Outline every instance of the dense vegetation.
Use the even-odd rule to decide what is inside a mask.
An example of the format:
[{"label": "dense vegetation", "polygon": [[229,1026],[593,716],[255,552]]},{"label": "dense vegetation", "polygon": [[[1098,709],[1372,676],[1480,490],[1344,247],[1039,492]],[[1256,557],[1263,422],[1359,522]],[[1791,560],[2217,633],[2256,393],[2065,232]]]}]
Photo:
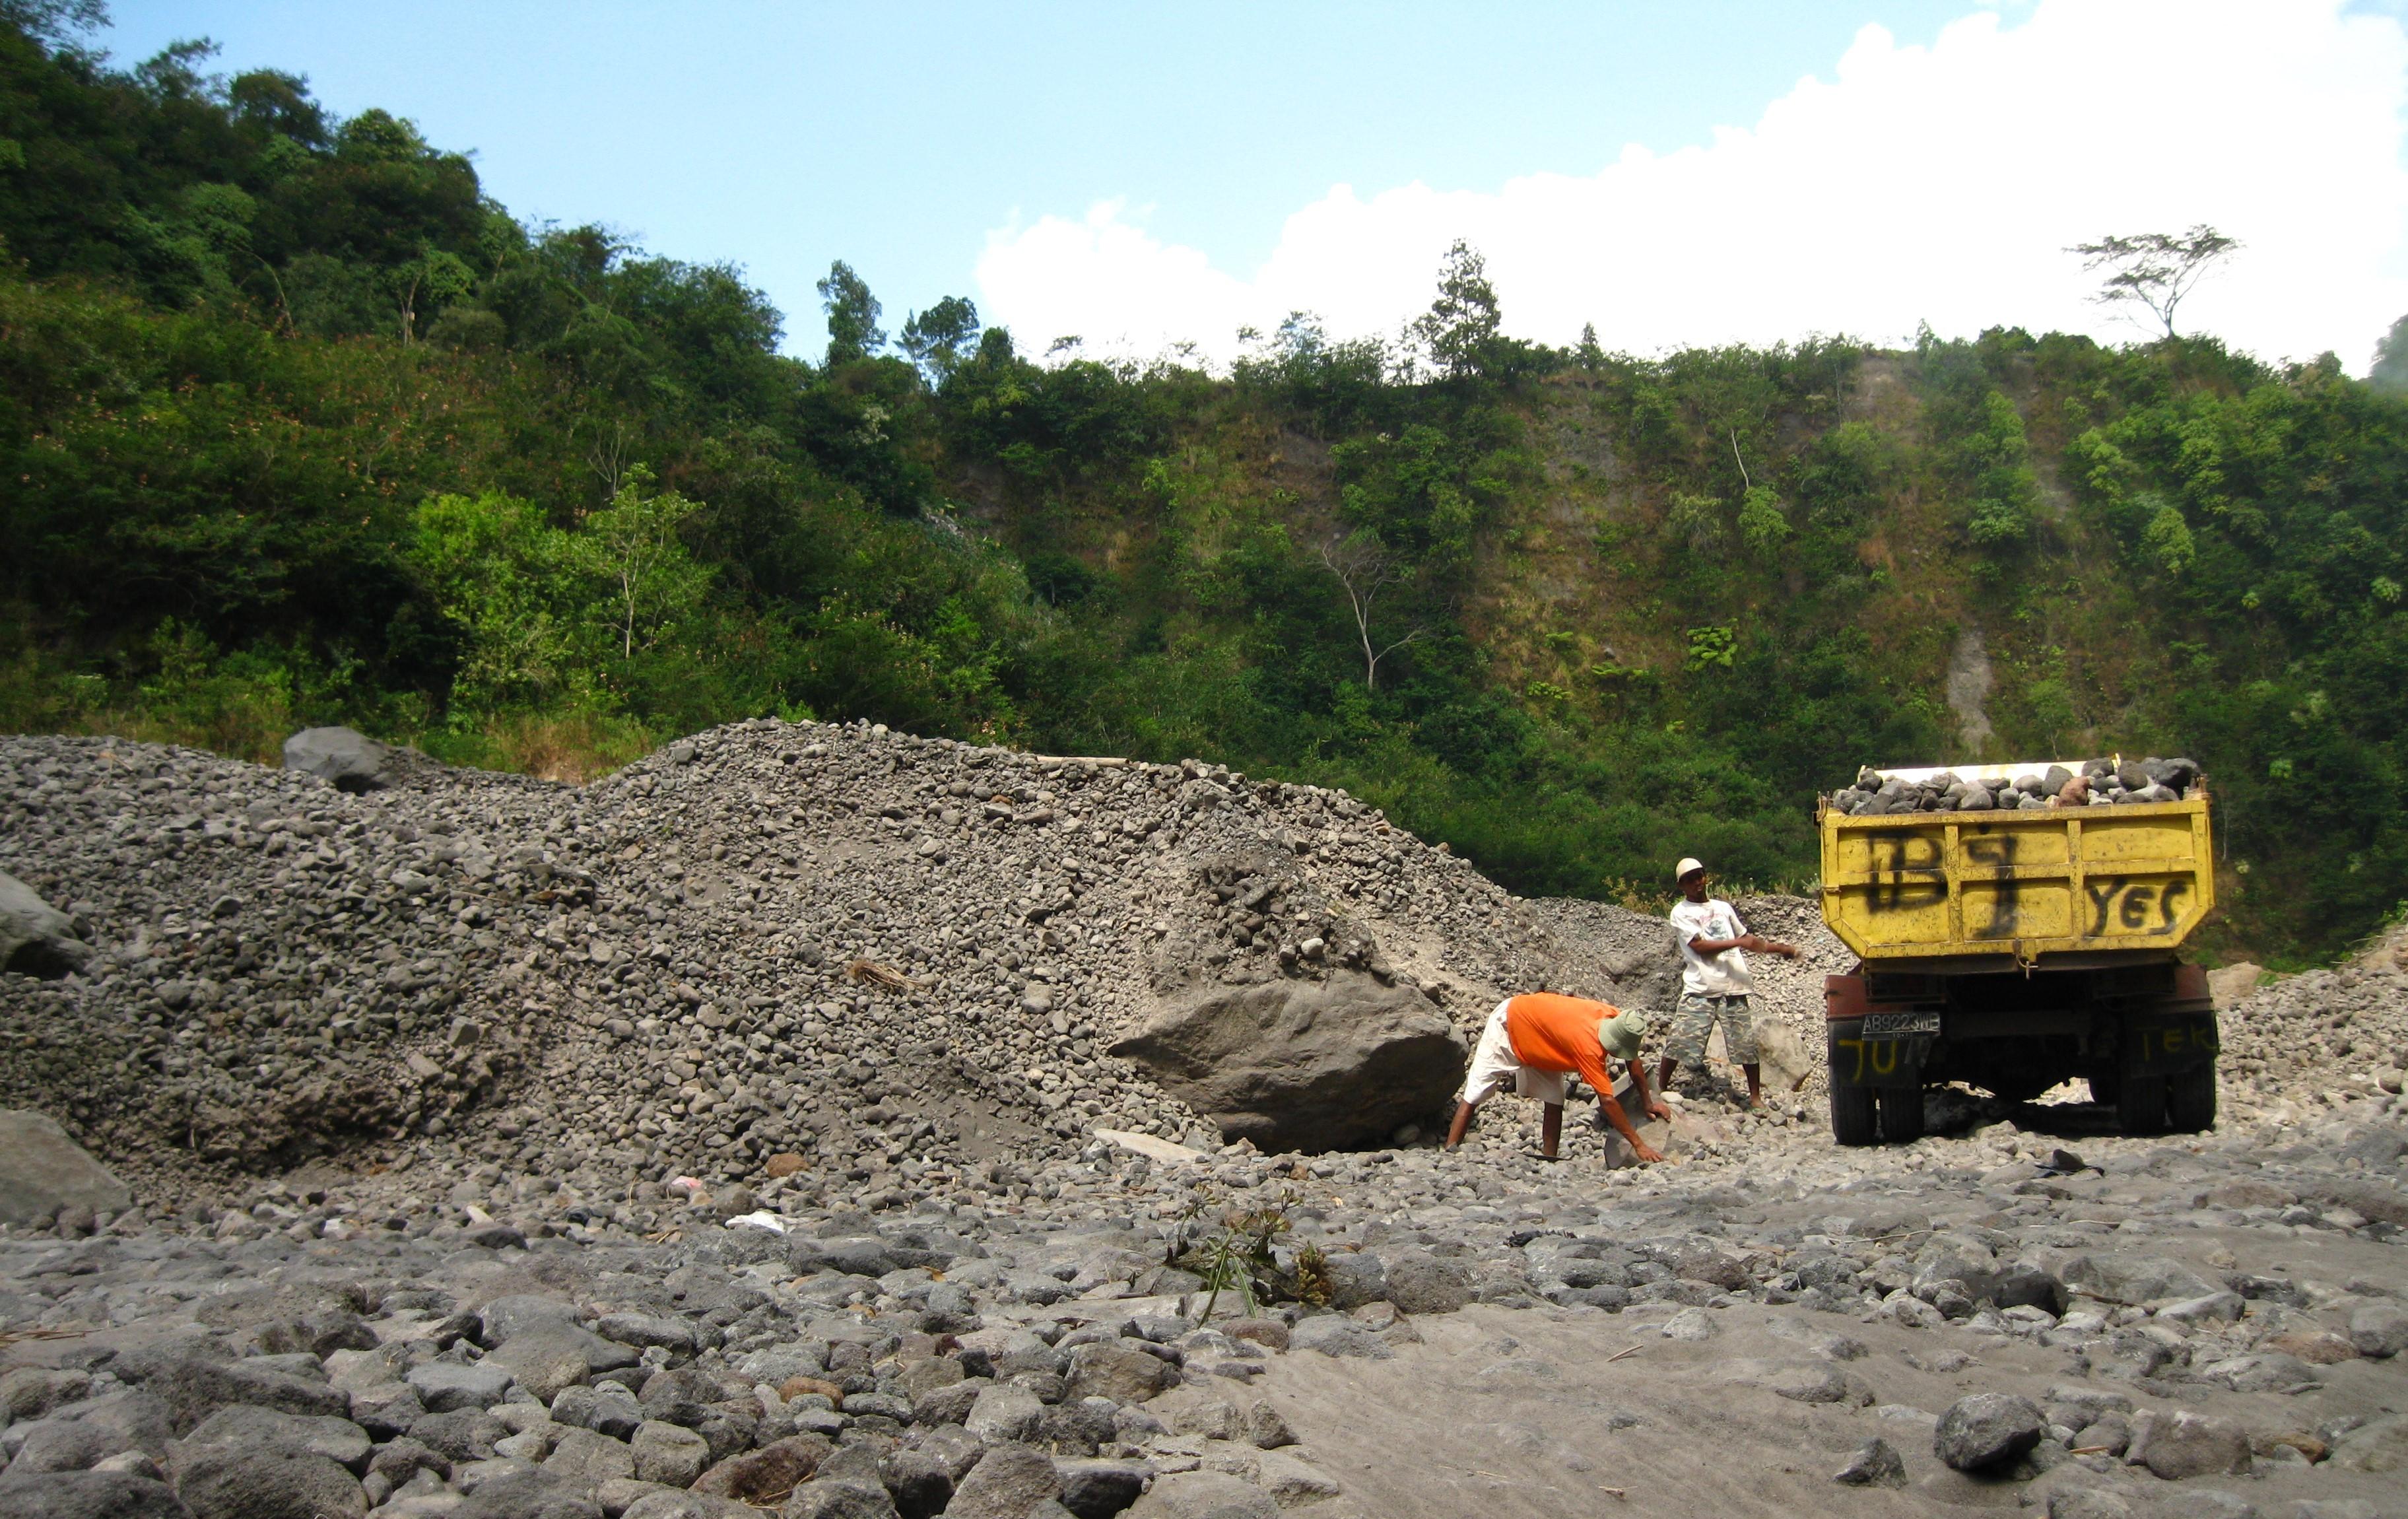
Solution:
[{"label": "dense vegetation", "polygon": [[[890,341],[870,290],[841,263],[822,285],[833,339],[818,363],[780,353],[781,318],[736,270],[653,259],[594,228],[527,227],[481,194],[472,165],[381,111],[337,122],[286,74],[205,75],[206,50],[183,47],[125,72],[76,45],[77,6],[0,4],[0,509],[7,536],[0,725],[168,737],[263,758],[296,724],[345,721],[456,760],[581,778],[701,724],[766,712],[855,718],[1058,752],[1210,756],[1247,769],[1351,786],[1525,892],[1650,895],[1680,853],[1764,884],[1813,879],[1812,799],[1859,764],[2188,751],[2216,782],[2227,867],[2220,947],[2293,962],[2341,951],[2408,897],[2407,625],[2408,403],[2325,362],[2275,370],[2200,337],[2124,349],[2008,330],[1889,353],[1838,340],[1637,358],[1507,339],[1475,253],[1459,249],[1406,342],[1331,342],[1303,315],[1259,339],[1231,375],[1024,351],[960,298],[909,316]],[[1970,743],[1943,692],[1967,628],[1990,660],[1989,738]]]}]

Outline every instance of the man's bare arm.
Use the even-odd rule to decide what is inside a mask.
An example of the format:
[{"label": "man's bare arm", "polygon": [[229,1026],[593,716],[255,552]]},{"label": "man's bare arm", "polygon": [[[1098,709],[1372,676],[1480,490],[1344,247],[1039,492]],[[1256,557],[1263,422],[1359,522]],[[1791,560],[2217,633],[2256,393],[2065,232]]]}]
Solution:
[{"label": "man's bare arm", "polygon": [[1665,1157],[1640,1136],[1618,1102],[1609,1090],[1599,1093],[1600,1109],[1607,1120],[1629,1144],[1638,1159],[1649,1163],[1661,1162]]},{"label": "man's bare arm", "polygon": [[1625,1063],[1631,1078],[1640,1111],[1650,1117],[1669,1120],[1671,1115],[1669,1107],[1653,1096],[1648,1086],[1642,1061],[1635,1058]]},{"label": "man's bare arm", "polygon": [[1769,939],[1751,932],[1728,939],[1708,939],[1701,937],[1692,938],[1688,946],[1701,955],[1713,955],[1735,949],[1796,957],[1799,952],[1794,946],[1783,941]]}]

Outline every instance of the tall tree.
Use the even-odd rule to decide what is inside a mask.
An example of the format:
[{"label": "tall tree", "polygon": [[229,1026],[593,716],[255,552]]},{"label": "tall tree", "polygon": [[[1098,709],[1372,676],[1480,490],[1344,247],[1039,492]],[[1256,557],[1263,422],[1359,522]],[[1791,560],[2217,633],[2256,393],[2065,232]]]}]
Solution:
[{"label": "tall tree", "polygon": [[2096,301],[2109,305],[2138,303],[2162,322],[2166,337],[2175,337],[2175,312],[2182,301],[2216,263],[2241,248],[2242,244],[2201,222],[2181,236],[2159,233],[2110,236],[2069,250],[2084,256],[2086,270],[2110,270]]},{"label": "tall tree", "polygon": [[878,325],[882,308],[865,282],[842,259],[833,262],[828,275],[815,286],[824,302],[829,335],[826,361],[831,365],[866,358],[886,345],[889,337]]},{"label": "tall tree", "polygon": [[1412,572],[1402,557],[1386,548],[1373,532],[1358,531],[1349,536],[1330,538],[1318,552],[1322,565],[1340,583],[1347,598],[1365,665],[1366,691],[1376,690],[1377,671],[1383,658],[1426,637],[1429,629],[1416,623],[1399,638],[1383,645],[1375,644],[1372,628],[1377,603],[1383,592],[1411,580]]},{"label": "tall tree", "polygon": [[1463,239],[1456,239],[1443,258],[1440,271],[1439,293],[1429,310],[1412,323],[1411,333],[1434,364],[1450,378],[1469,378],[1486,374],[1498,345],[1501,316],[1496,294],[1486,275],[1483,256]]},{"label": "tall tree", "polygon": [[939,383],[977,347],[982,327],[975,305],[966,297],[945,296],[926,311],[909,314],[898,343],[909,358],[925,373],[932,383]]}]

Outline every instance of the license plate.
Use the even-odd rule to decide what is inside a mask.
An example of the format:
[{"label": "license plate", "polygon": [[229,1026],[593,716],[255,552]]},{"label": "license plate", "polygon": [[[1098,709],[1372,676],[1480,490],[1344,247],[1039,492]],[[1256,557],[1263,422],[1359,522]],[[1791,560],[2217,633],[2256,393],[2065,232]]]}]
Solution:
[{"label": "license plate", "polygon": [[1864,1020],[1862,1033],[1864,1038],[1896,1038],[1915,1035],[1938,1035],[1941,1030],[1941,1014],[1936,1011],[1917,1012],[1876,1012],[1868,1014]]}]

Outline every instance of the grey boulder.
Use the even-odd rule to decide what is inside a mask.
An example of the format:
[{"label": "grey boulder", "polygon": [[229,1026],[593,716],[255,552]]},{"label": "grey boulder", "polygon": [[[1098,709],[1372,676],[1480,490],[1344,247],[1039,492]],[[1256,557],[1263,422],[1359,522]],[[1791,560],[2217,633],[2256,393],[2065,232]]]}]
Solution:
[{"label": "grey boulder", "polygon": [[51,980],[84,967],[93,953],[77,930],[74,920],[47,902],[28,885],[12,876],[0,872],[0,969]]},{"label": "grey boulder", "polygon": [[1025,1519],[1034,1509],[1059,1497],[1062,1485],[1052,1458],[1027,1445],[1006,1443],[994,1446],[955,1487],[945,1512],[949,1519]]},{"label": "grey boulder", "polygon": [[395,751],[348,727],[330,726],[303,729],[287,738],[282,747],[282,768],[313,774],[349,794],[385,789],[394,780]]},{"label": "grey boulder", "polygon": [[2062,1274],[2064,1283],[2074,1291],[2114,1303],[2135,1306],[2211,1297],[2222,1289],[2176,1260],[2116,1252],[2080,1255],[2067,1265]]},{"label": "grey boulder", "polygon": [[2373,1359],[2390,1358],[2408,1351],[2408,1311],[2394,1303],[2378,1301],[2361,1305],[2354,1310],[2349,1320],[2349,1336],[2353,1346],[2361,1356]]},{"label": "grey boulder", "polygon": [[1961,1472],[1983,1473],[1994,1471],[2016,1460],[2039,1443],[2047,1426],[2042,1409],[2026,1397],[2003,1394],[1979,1394],[1958,1400],[1942,1414],[1934,1430],[1934,1454],[1948,1466]]},{"label": "grey boulder", "polygon": [[19,1474],[12,1469],[0,1478],[0,1512],[11,1519],[193,1519],[192,1512],[167,1484],[126,1472],[85,1470],[52,1474]]},{"label": "grey boulder", "polygon": [[0,1223],[21,1225],[52,1216],[64,1208],[78,1207],[96,1211],[121,1212],[132,1206],[129,1189],[72,1139],[55,1121],[36,1111],[0,1110]]},{"label": "grey boulder", "polygon": [[1211,987],[1162,1009],[1136,1034],[1117,1042],[1111,1052],[1134,1061],[1168,1090],[1218,1125],[1226,1139],[1247,1139],[1264,1151],[1331,1150],[1383,1141],[1400,1125],[1426,1118],[1444,1106],[1463,1075],[1466,1053],[1446,1015],[1411,987],[1385,984],[1369,974],[1340,970],[1325,982],[1281,980],[1245,987]]},{"label": "grey boulder", "polygon": [[259,1449],[232,1445],[205,1447],[179,1464],[176,1489],[196,1519],[364,1519],[369,1505],[359,1481],[335,1461],[299,1448],[273,1447]]},{"label": "grey boulder", "polygon": [[1197,1470],[1165,1475],[1157,1479],[1150,1490],[1125,1512],[1130,1519],[1278,1519],[1281,1511],[1275,1498],[1265,1489],[1228,1474],[1208,1470]]}]

